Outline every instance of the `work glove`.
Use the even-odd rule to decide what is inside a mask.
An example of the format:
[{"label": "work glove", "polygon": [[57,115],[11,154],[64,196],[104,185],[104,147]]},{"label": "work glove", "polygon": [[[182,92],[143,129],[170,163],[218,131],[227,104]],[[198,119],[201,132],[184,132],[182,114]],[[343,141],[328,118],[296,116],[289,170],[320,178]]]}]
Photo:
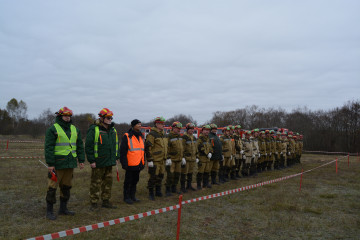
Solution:
[{"label": "work glove", "polygon": [[152,168],[153,167],[154,167],[153,161],[149,162],[148,163],[148,167]]},{"label": "work glove", "polygon": [[165,165],[167,166],[171,166],[172,164],[172,162],[170,158],[166,160]]},{"label": "work glove", "polygon": [[230,160],[234,159],[233,158],[232,154],[230,157]]},{"label": "work glove", "polygon": [[224,155],[222,155],[222,157],[221,161],[224,161]]},{"label": "work glove", "polygon": [[185,165],[184,166],[186,165],[186,161],[185,158],[182,158],[181,165]]},{"label": "work glove", "polygon": [[252,158],[255,158],[255,154],[254,155],[253,153]]},{"label": "work glove", "polygon": [[242,158],[244,160],[246,160],[246,155],[243,155]]},{"label": "work glove", "polygon": [[290,154],[290,152],[288,152],[288,157]]},{"label": "work glove", "polygon": [[207,159],[211,159],[212,155],[212,153],[208,153],[207,157],[209,158]]},{"label": "work glove", "polygon": [[242,150],[241,149],[240,154],[243,154],[245,152]]},{"label": "work glove", "polygon": [[258,156],[259,157],[262,155],[259,153]]},{"label": "work glove", "polygon": [[278,154],[278,152],[275,153]]},{"label": "work glove", "polygon": [[267,153],[265,153],[265,156],[267,156]]},{"label": "work glove", "polygon": [[280,152],[281,155],[283,155],[283,152]]},{"label": "work glove", "polygon": [[196,159],[196,163],[198,164],[199,163],[199,159],[197,157]]},{"label": "work glove", "polygon": [[273,153],[270,153],[270,157],[272,154]]}]

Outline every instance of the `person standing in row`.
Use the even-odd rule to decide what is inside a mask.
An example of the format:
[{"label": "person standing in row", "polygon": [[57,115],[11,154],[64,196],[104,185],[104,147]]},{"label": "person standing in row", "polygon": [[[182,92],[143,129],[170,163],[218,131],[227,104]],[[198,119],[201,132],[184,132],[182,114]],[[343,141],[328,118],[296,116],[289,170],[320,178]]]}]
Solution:
[{"label": "person standing in row", "polygon": [[[211,130],[209,134],[209,137],[213,152],[212,156],[210,160],[210,167],[209,165],[211,178],[211,183],[216,185],[220,184],[216,181],[216,177],[219,173],[219,182],[220,180],[220,166],[223,162],[222,153],[222,145],[220,139],[217,135],[217,125],[215,124],[210,124]],[[205,174],[209,174],[205,172],[204,174],[204,178],[209,176],[205,176]],[[208,186],[212,186],[209,183]]]},{"label": "person standing in row", "polygon": [[58,214],[61,215],[68,215],[73,216],[75,213],[67,209],[67,204],[70,197],[70,190],[72,187],[73,169],[76,168],[79,161],[80,169],[84,167],[85,156],[83,143],[79,129],[72,125],[71,117],[73,113],[69,108],[63,107],[56,113],[57,115],[55,122],[51,127],[47,129],[45,137],[45,157],[49,172],[49,178],[51,178],[51,174],[55,172],[57,179],[57,181],[50,179],[48,181],[48,190],[46,195],[47,209],[46,219],[55,220],[56,218],[53,212],[53,206],[56,202],[56,192],[58,185],[60,188],[60,208]]},{"label": "person standing in row", "polygon": [[241,137],[241,125],[236,125],[235,128],[235,133],[233,134],[235,142],[235,177],[237,178],[241,178],[240,174],[239,173],[241,169],[241,163],[243,151],[243,149]]},{"label": "person standing in row", "polygon": [[[186,164],[184,168],[182,168],[181,173],[181,191],[186,194],[187,190],[197,191],[196,190],[196,189],[192,187],[192,183],[193,171],[195,166],[196,165],[194,164],[199,162],[198,156],[197,141],[196,137],[193,135],[195,126],[196,125],[192,123],[188,123],[187,125],[186,123],[186,133],[182,136],[184,149],[184,157],[186,161]],[[186,188],[185,185],[185,181],[187,181]]]},{"label": "person standing in row", "polygon": [[181,168],[185,168],[186,164],[186,160],[183,156],[183,141],[180,135],[180,131],[183,125],[177,121],[172,124],[172,129],[167,137],[168,137],[168,155],[167,160],[168,164],[166,167],[167,174],[166,185],[166,196],[171,196],[171,193],[176,193],[180,194],[182,192],[177,192],[177,185],[179,181],[181,173]]},{"label": "person standing in row", "polygon": [[154,121],[155,126],[151,128],[151,132],[147,135],[145,145],[145,150],[148,167],[149,178],[148,183],[149,196],[150,200],[155,200],[154,191],[154,188],[156,188],[156,192],[155,195],[158,197],[162,197],[161,186],[165,171],[165,163],[167,155],[168,144],[167,139],[164,134],[164,125],[165,119],[162,117],[156,117]]},{"label": "person standing in row", "polygon": [[112,167],[116,165],[116,162],[119,158],[119,145],[117,132],[112,121],[114,113],[107,108],[102,108],[98,114],[99,118],[88,128],[85,146],[86,155],[92,169],[91,177],[90,194],[91,210],[96,210],[98,207],[98,202],[101,197],[102,201],[102,207],[107,208],[117,208],[110,203],[113,179],[112,174]]},{"label": "person standing in row", "polygon": [[197,183],[197,189],[200,190],[202,189],[201,184],[202,180],[203,182],[203,186],[204,188],[208,186],[208,182],[209,178],[205,178],[204,176],[206,171],[206,173],[210,172],[209,166],[208,166],[213,153],[213,149],[210,142],[209,137],[209,133],[211,129],[212,128],[208,125],[204,125],[202,128],[202,132],[199,137],[198,143],[199,159],[198,168],[197,179],[196,177]]},{"label": "person standing in row", "polygon": [[131,128],[124,135],[121,142],[120,147],[120,161],[122,168],[126,171],[125,174],[124,184],[123,191],[124,201],[128,204],[132,204],[135,202],[139,202],[140,200],[136,198],[136,186],[139,180],[140,171],[144,169],[145,149],[144,141],[143,136],[141,132],[141,123],[138,119],[134,119],[131,123]]},{"label": "person standing in row", "polygon": [[[232,147],[233,147],[232,143],[232,139],[230,135],[230,126],[229,128],[228,126],[223,128],[223,134],[220,138],[222,146],[222,154],[224,158],[224,164],[223,179],[225,182],[229,181],[229,176],[231,169],[233,161],[233,154],[232,156],[233,151]],[[235,179],[233,174],[232,176],[231,174],[231,179]]]}]

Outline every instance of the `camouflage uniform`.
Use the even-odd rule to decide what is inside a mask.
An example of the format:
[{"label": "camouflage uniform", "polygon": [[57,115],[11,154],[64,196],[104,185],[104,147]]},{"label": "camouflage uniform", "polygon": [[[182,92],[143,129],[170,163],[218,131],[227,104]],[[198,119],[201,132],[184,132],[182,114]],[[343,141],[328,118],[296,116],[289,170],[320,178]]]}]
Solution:
[{"label": "camouflage uniform", "polygon": [[287,156],[288,142],[287,138],[282,138],[281,143],[281,167],[287,167]]},{"label": "camouflage uniform", "polygon": [[240,174],[239,173],[241,169],[242,156],[241,152],[243,149],[241,137],[239,134],[235,133],[234,133],[235,147],[235,176],[239,178],[240,178]]},{"label": "camouflage uniform", "polygon": [[[250,174],[250,168],[253,157],[253,144],[250,138],[248,137],[246,137],[243,141],[243,145],[246,158],[244,167],[242,169],[242,174],[245,176],[249,176]],[[247,135],[249,135],[248,132]]]},{"label": "camouflage uniform", "polygon": [[[107,206],[109,201],[111,197],[111,191],[113,179],[112,176],[112,167],[116,165],[116,160],[120,159],[119,154],[118,143],[117,139],[118,137],[113,123],[107,128],[104,127],[99,120],[96,120],[94,124],[89,127],[87,134],[85,145],[85,150],[89,164],[96,163],[96,167],[92,168],[90,190],[90,202],[95,206],[101,197],[103,202],[103,206]],[[95,140],[96,130],[97,126],[99,130],[98,149],[96,154],[95,147]]]},{"label": "camouflage uniform", "polygon": [[292,135],[289,135],[289,150],[290,154],[288,162],[288,166],[289,164],[290,166],[294,164],[295,162],[296,154],[295,150],[296,152],[296,145],[295,141],[292,137]]},{"label": "camouflage uniform", "polygon": [[148,168],[149,177],[148,184],[149,194],[153,193],[154,187],[156,188],[156,196],[162,197],[161,186],[165,171],[165,162],[167,155],[168,144],[168,140],[164,135],[163,131],[155,127],[153,127],[150,132],[147,136],[145,144],[145,151],[146,157],[148,162],[153,162],[154,166]]},{"label": "camouflage uniform", "polygon": [[179,181],[181,173],[181,168],[186,166],[184,164],[182,167],[181,163],[183,156],[184,147],[183,146],[183,140],[180,135],[175,133],[172,130],[167,137],[168,139],[168,159],[170,158],[172,163],[170,166],[166,166],[167,175],[166,184],[166,189],[170,189],[171,186],[171,192],[175,193],[176,192],[176,187]]},{"label": "camouflage uniform", "polygon": [[208,176],[207,178],[204,177],[204,173],[209,173],[211,169],[210,163],[210,159],[208,158],[208,154],[211,153],[212,155],[213,151],[209,138],[209,137],[202,134],[200,134],[198,142],[199,161],[198,166],[197,181],[197,185],[198,189],[201,189],[201,183],[202,179],[204,183],[204,187],[208,185],[207,181],[209,180]]},{"label": "camouflage uniform", "polygon": [[190,189],[195,190],[192,186],[191,184],[192,182],[192,178],[196,160],[198,157],[197,141],[196,137],[192,134],[188,134],[187,131],[182,137],[183,141],[184,151],[184,156],[186,160],[186,164],[184,168],[182,168],[181,173],[181,183],[182,187],[184,183],[185,186],[185,182],[187,179],[187,184],[186,189]]},{"label": "camouflage uniform", "polygon": [[[233,156],[233,146],[232,139],[230,135],[222,135],[220,138],[222,145],[222,153],[224,157],[224,174],[225,180],[228,180],[231,169],[231,168],[235,167],[235,162]],[[232,179],[234,179],[234,175],[231,175]]]},{"label": "camouflage uniform", "polygon": [[260,156],[258,161],[258,165],[257,169],[259,173],[260,172],[265,168],[266,168],[266,143],[264,137],[260,136],[258,139],[259,149]]},{"label": "camouflage uniform", "polygon": [[280,137],[279,133],[276,137],[275,142],[276,140],[276,147],[277,151],[275,155],[275,161],[274,168],[276,169],[280,169],[281,165],[280,163],[281,161],[282,144],[282,142],[280,138]]}]

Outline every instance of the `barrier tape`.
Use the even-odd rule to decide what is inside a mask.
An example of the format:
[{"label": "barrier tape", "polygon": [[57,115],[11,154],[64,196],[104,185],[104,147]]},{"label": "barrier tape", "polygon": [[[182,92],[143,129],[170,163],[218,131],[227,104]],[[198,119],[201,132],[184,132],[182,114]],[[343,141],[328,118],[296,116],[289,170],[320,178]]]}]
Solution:
[{"label": "barrier tape", "polygon": [[0,157],[2,159],[12,159],[16,158],[17,159],[22,158],[20,159],[27,158],[43,158],[46,156],[32,156],[30,157]]},{"label": "barrier tape", "polygon": [[19,151],[24,150],[45,150],[42,148],[23,148],[19,149],[11,148],[6,150],[14,150],[18,151],[21,150]]},{"label": "barrier tape", "polygon": [[[27,240],[45,240],[56,239],[62,237],[70,236],[84,232],[106,227],[138,219],[149,216],[174,210],[180,208],[180,204],[172,206],[150,211],[129,216],[108,221],[90,225],[63,231],[31,238]],[[218,197],[253,189],[259,187],[270,184],[275,183],[295,177],[315,170],[338,161],[337,159],[324,164],[309,170],[283,177],[263,182],[234,189],[225,191],[220,193],[212,194],[184,201],[181,202],[181,205],[188,204],[217,197]]]},{"label": "barrier tape", "polygon": [[8,141],[10,143],[46,143],[43,141],[38,141],[26,140],[22,141],[8,140],[0,140],[3,141]]}]

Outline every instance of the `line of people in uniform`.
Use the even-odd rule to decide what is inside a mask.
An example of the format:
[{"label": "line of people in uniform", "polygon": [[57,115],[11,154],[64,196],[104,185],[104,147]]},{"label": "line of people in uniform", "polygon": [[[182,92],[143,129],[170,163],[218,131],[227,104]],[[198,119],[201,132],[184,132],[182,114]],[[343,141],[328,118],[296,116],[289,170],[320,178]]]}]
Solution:
[{"label": "line of people in uniform", "polygon": [[[70,198],[70,191],[72,187],[73,169],[79,165],[80,169],[84,169],[85,153],[91,168],[90,198],[91,210],[95,211],[99,209],[98,202],[102,200],[101,208],[117,208],[110,202],[113,177],[112,173],[113,167],[120,163],[125,172],[125,176],[123,192],[124,200],[128,205],[140,201],[135,195],[140,172],[147,162],[149,177],[147,186],[150,200],[163,196],[162,183],[166,172],[165,191],[166,196],[194,191],[220,184],[246,176],[255,175],[259,172],[266,170],[279,169],[300,162],[302,147],[302,136],[265,130],[261,132],[257,129],[245,132],[245,139],[241,138],[241,125],[224,127],[222,137],[217,136],[217,128],[216,124],[204,125],[201,129],[201,133],[198,139],[194,136],[195,125],[191,123],[186,124],[186,132],[181,136],[182,123],[174,122],[168,135],[164,133],[165,120],[162,116],[155,118],[154,125],[145,140],[141,132],[141,121],[135,118],[131,123],[131,128],[122,137],[120,146],[117,132],[112,121],[113,112],[106,108],[101,109],[98,114],[99,118],[88,129],[84,148],[80,132],[72,123],[71,117],[73,113],[71,109],[63,107],[56,113],[57,117],[54,124],[46,130],[45,143],[45,158],[48,165],[49,177],[46,198],[47,207],[46,216],[48,220],[56,220],[53,207],[56,202],[56,190],[60,187],[60,206],[58,214],[72,216],[76,213],[67,209],[67,204]],[[196,170],[196,188],[192,186],[193,175]],[[56,180],[51,175],[54,171],[56,175]],[[180,180],[180,188],[177,187]]]}]

